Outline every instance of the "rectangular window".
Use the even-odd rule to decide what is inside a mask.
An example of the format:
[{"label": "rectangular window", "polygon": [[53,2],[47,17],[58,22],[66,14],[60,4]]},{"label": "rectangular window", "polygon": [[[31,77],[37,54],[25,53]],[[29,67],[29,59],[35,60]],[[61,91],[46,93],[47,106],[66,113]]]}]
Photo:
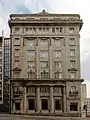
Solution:
[{"label": "rectangular window", "polygon": [[75,60],[71,60],[70,62],[70,66],[71,68],[75,68],[75,62],[76,64]]},{"label": "rectangular window", "polygon": [[48,99],[42,99],[41,106],[42,104],[42,110],[48,110]]},{"label": "rectangular window", "polygon": [[62,65],[61,61],[57,62],[59,61],[55,61],[54,64],[54,68],[57,69],[61,69]]},{"label": "rectangular window", "polygon": [[15,38],[14,45],[20,45],[20,38]]},{"label": "rectangular window", "polygon": [[36,32],[36,28],[33,28],[33,32],[35,33]]},{"label": "rectangular window", "polygon": [[74,33],[74,27],[70,27],[69,29],[69,33]]},{"label": "rectangular window", "polygon": [[27,40],[27,50],[31,50],[33,48],[34,50],[35,41],[33,40]]},{"label": "rectangular window", "polygon": [[54,55],[56,58],[61,57],[61,50],[55,50],[54,53]]},{"label": "rectangular window", "polygon": [[28,32],[29,28],[25,28],[25,32]]},{"label": "rectangular window", "polygon": [[0,97],[0,101],[2,101],[2,97]]},{"label": "rectangular window", "polygon": [[75,56],[75,49],[70,49],[70,56]]},{"label": "rectangular window", "polygon": [[41,93],[49,93],[50,91],[49,87],[41,87],[40,90]]},{"label": "rectangular window", "polygon": [[41,61],[40,63],[41,69],[44,68],[48,68],[48,61]]},{"label": "rectangular window", "polygon": [[61,87],[54,87],[54,93],[62,93]]},{"label": "rectangular window", "polygon": [[2,64],[2,59],[0,59],[0,64]]},{"label": "rectangular window", "polygon": [[61,39],[54,39],[54,43],[56,46],[60,46],[61,44]]},{"label": "rectangular window", "polygon": [[61,26],[60,28],[60,33],[62,33],[63,32],[63,28]]},{"label": "rectangular window", "polygon": [[55,72],[54,74],[54,78],[62,78],[62,73],[58,72]]},{"label": "rectangular window", "polygon": [[28,78],[35,78],[35,72],[34,72],[30,71],[32,72],[28,72]]},{"label": "rectangular window", "polygon": [[2,72],[2,67],[0,67],[0,72]]},{"label": "rectangular window", "polygon": [[0,74],[0,80],[2,80],[2,74]]},{"label": "rectangular window", "polygon": [[14,78],[20,78],[20,72],[14,72]]},{"label": "rectangular window", "polygon": [[71,72],[71,78],[76,78],[76,72]]},{"label": "rectangular window", "polygon": [[20,51],[15,51],[15,52],[14,56],[17,57],[21,56],[20,55]]},{"label": "rectangular window", "polygon": [[40,42],[41,45],[48,45],[48,40],[44,39],[41,39]]},{"label": "rectangular window", "polygon": [[40,53],[40,57],[43,58],[47,58],[48,56],[48,51],[46,50],[41,50]]},{"label": "rectangular window", "polygon": [[41,78],[45,79],[48,78],[49,78],[49,73],[47,72],[41,72]]},{"label": "rectangular window", "polygon": [[55,33],[55,28],[52,28],[52,32]]},{"label": "rectangular window", "polygon": [[14,68],[15,67],[16,68],[20,68],[20,61],[19,60],[15,60]]},{"label": "rectangular window", "polygon": [[70,38],[70,45],[73,45],[71,46],[75,45],[75,38]]},{"label": "rectangular window", "polygon": [[0,82],[0,89],[2,86],[2,82]]},{"label": "rectangular window", "polygon": [[18,32],[20,28],[15,28],[15,32]]},{"label": "rectangular window", "polygon": [[0,90],[0,95],[2,95],[2,90]]},{"label": "rectangular window", "polygon": [[16,52],[20,51],[20,49],[15,49]]},{"label": "rectangular window", "polygon": [[55,99],[55,110],[62,110],[62,105],[61,100],[57,99]]},{"label": "rectangular window", "polygon": [[35,87],[28,87],[27,89],[27,93],[35,93],[36,91]]},{"label": "rectangular window", "polygon": [[28,102],[28,109],[31,110],[35,110],[35,99],[29,99]]},{"label": "rectangular window", "polygon": [[35,68],[35,62],[33,61],[29,61],[27,62],[28,66],[29,71],[30,70],[34,68]]},{"label": "rectangular window", "polygon": [[71,86],[71,91],[76,91],[76,86]]},{"label": "rectangular window", "polygon": [[2,52],[0,52],[0,57],[2,57]]},{"label": "rectangular window", "polygon": [[70,103],[70,111],[77,111],[78,109],[78,103]]},{"label": "rectangular window", "polygon": [[42,31],[42,28],[39,28],[39,33],[43,32]]},{"label": "rectangular window", "polygon": [[28,52],[27,50],[28,57],[34,57],[35,55],[35,51],[33,50],[29,50]]},{"label": "rectangular window", "polygon": [[15,104],[15,110],[20,110],[20,102],[16,103]]}]

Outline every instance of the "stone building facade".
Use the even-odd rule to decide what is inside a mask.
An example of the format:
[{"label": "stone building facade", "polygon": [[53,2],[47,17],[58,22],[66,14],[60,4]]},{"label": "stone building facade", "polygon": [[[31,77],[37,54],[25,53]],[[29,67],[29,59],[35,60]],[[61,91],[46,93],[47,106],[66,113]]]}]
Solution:
[{"label": "stone building facade", "polygon": [[44,10],[42,12],[34,14],[12,14],[11,13],[9,22],[11,39],[12,43],[12,63],[11,96],[11,113],[15,113],[41,115],[47,115],[76,116],[80,116],[81,110],[81,101],[80,103],[81,90],[80,86],[83,79],[81,79],[80,74],[80,45],[79,41],[80,37],[79,32],[82,26],[82,20],[81,20],[79,15],[77,14],[53,14],[49,13]]}]

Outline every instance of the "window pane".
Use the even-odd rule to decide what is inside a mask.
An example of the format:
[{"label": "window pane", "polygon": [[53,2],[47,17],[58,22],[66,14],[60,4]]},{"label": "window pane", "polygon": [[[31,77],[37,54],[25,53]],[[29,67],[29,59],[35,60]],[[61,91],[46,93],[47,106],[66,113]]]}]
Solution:
[{"label": "window pane", "polygon": [[75,49],[70,49],[70,56],[75,56]]},{"label": "window pane", "polygon": [[71,86],[71,91],[76,91],[76,86]]},{"label": "window pane", "polygon": [[61,51],[57,50],[57,52],[55,49],[54,54],[54,56],[57,57],[61,57]]},{"label": "window pane", "polygon": [[54,74],[54,78],[62,78],[62,73],[58,72],[55,72]]},{"label": "window pane", "polygon": [[70,61],[70,66],[71,68],[75,68],[75,59],[74,61]]},{"label": "window pane", "polygon": [[75,38],[70,38],[70,45],[75,45]]},{"label": "window pane", "polygon": [[70,111],[77,111],[78,109],[78,103],[70,103]]},{"label": "window pane", "polygon": [[41,72],[41,78],[46,79],[44,78],[49,78],[49,76],[48,72]]},{"label": "window pane", "polygon": [[40,51],[40,57],[45,58],[43,57],[48,57],[48,51],[42,50],[44,51]]},{"label": "window pane", "polygon": [[28,61],[28,70],[30,70],[34,68],[35,68],[35,62],[31,61]]},{"label": "window pane", "polygon": [[35,51],[33,50],[29,50],[31,51],[27,51],[28,57],[34,57],[35,55]]},{"label": "window pane", "polygon": [[48,68],[48,62],[47,61],[43,61],[40,63],[41,67],[42,68]]},{"label": "window pane", "polygon": [[15,38],[14,45],[20,45],[20,39],[19,38]]},{"label": "window pane", "polygon": [[71,78],[76,78],[76,72],[71,72]]}]

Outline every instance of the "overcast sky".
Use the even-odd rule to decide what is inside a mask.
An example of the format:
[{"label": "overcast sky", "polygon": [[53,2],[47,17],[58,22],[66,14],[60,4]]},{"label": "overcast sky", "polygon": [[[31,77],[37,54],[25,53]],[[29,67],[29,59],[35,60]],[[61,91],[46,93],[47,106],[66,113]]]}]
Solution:
[{"label": "overcast sky", "polygon": [[0,35],[2,34],[2,30],[4,30],[4,34],[5,36],[9,36],[9,29],[8,24],[9,14],[14,13],[30,13],[43,11],[41,10],[44,9],[49,12],[60,13],[76,13],[80,14],[81,18],[82,20],[83,18],[83,24],[84,22],[82,29],[80,33],[81,37],[80,41],[81,45],[80,44],[81,48],[81,77],[85,79],[85,83],[87,83],[88,93],[89,98],[90,96],[90,92],[89,94],[90,88],[90,70],[90,63],[89,65],[90,59],[90,12],[90,0],[0,0]]}]

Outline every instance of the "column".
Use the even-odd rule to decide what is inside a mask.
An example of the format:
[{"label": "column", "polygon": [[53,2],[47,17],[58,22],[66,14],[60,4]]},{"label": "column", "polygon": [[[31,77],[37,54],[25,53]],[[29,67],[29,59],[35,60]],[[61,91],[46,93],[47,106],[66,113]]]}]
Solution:
[{"label": "column", "polygon": [[39,112],[40,112],[41,107],[40,100],[40,88],[41,87],[37,86],[36,95],[36,111]]},{"label": "column", "polygon": [[66,100],[66,89],[67,88],[63,87],[63,105],[64,107],[63,112],[66,113],[66,109],[67,105]]},{"label": "column", "polygon": [[23,97],[22,100],[20,102],[20,113],[23,113]]},{"label": "column", "polygon": [[54,106],[53,93],[53,87],[51,85],[50,90],[50,112],[53,113],[54,111]]},{"label": "column", "polygon": [[27,111],[27,97],[26,93],[27,95],[26,91],[26,87],[24,87],[23,90],[23,107],[24,105],[23,110],[25,114]]},{"label": "column", "polygon": [[15,102],[13,102],[13,113],[17,112],[16,111],[15,106]]}]

